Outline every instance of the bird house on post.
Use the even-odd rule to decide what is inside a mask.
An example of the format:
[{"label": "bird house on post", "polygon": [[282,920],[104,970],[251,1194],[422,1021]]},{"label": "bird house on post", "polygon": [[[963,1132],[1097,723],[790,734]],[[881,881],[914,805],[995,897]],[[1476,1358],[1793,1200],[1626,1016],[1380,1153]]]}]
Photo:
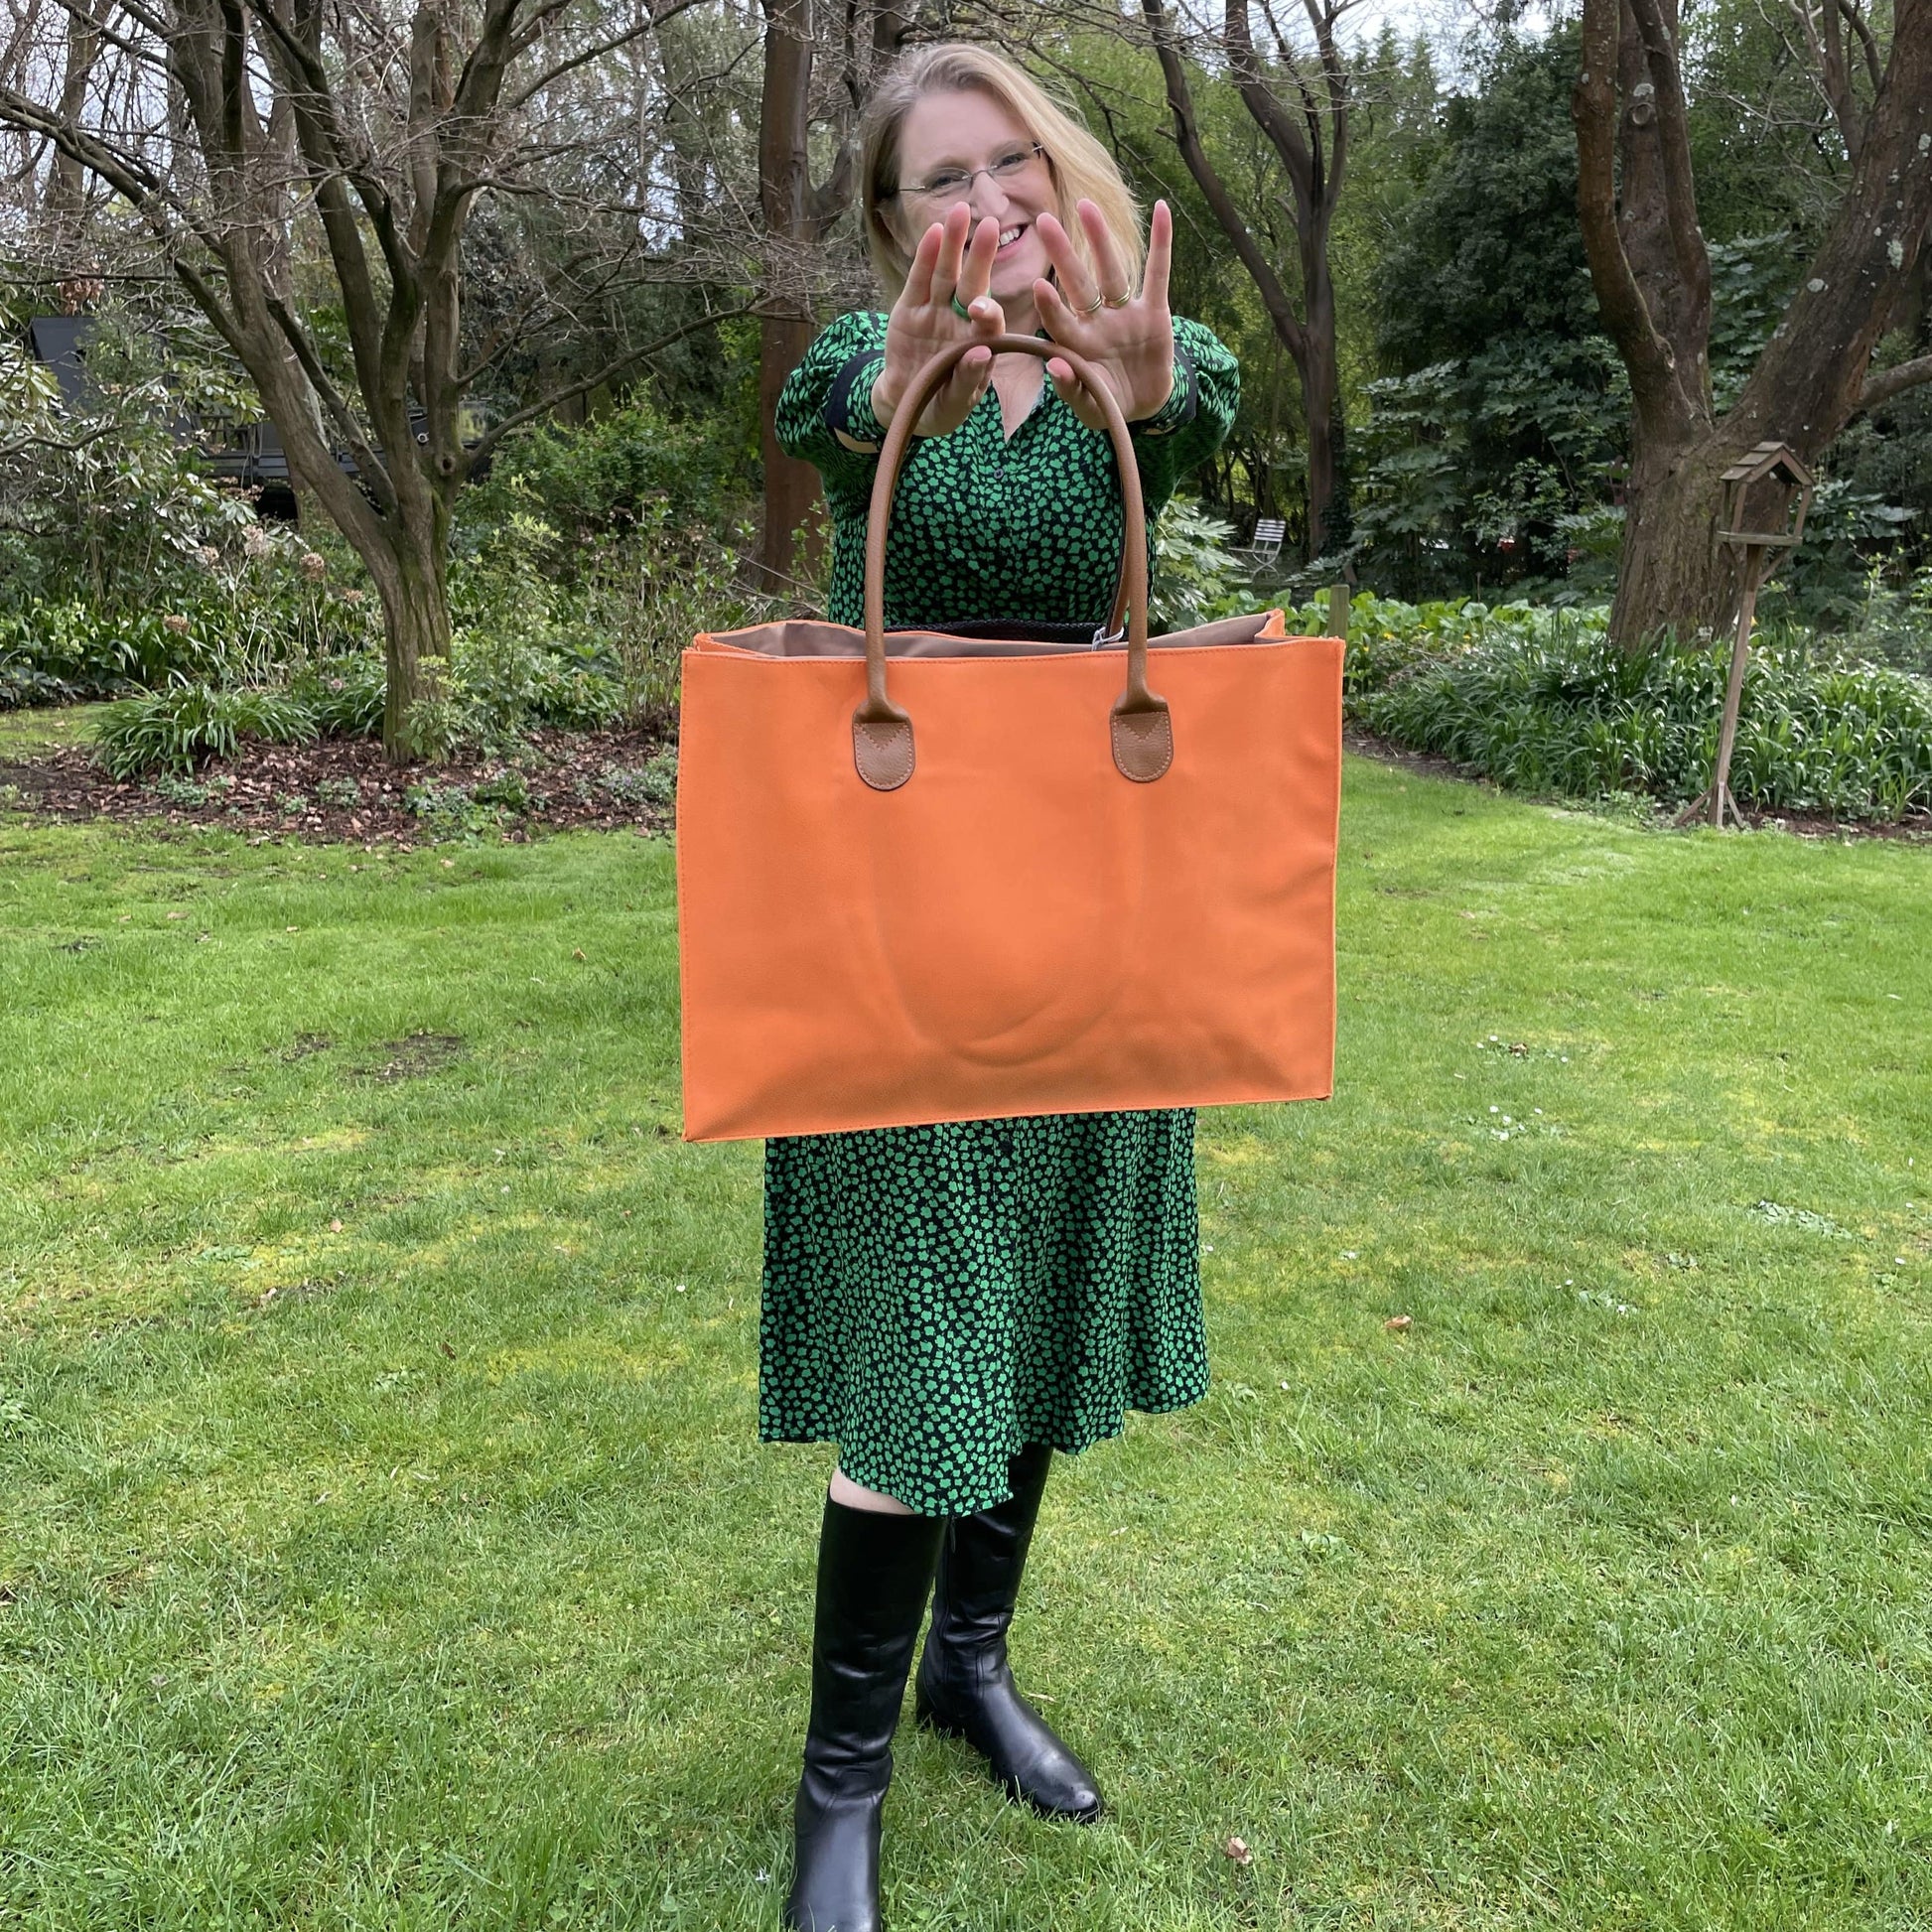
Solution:
[{"label": "bird house on post", "polygon": [[1722,829],[1726,817],[1740,828],[1743,822],[1727,785],[1757,594],[1779,555],[1799,545],[1815,485],[1811,471],[1788,446],[1777,441],[1761,442],[1723,472],[1724,513],[1717,540],[1738,549],[1738,617],[1722,716],[1719,747],[1710,787],[1679,816],[1680,825],[1703,815],[1714,828]]},{"label": "bird house on post", "polygon": [[1725,512],[1721,541],[1761,549],[1795,548],[1800,543],[1814,485],[1812,474],[1787,445],[1774,441],[1762,442],[1723,473]]}]

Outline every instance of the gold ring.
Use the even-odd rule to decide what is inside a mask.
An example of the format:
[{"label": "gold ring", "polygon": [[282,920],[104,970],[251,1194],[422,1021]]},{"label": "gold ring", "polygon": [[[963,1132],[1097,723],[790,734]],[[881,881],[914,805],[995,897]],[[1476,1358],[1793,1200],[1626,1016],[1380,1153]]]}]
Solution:
[{"label": "gold ring", "polygon": [[1116,296],[1103,296],[1102,300],[1105,306],[1111,309],[1119,309],[1128,306],[1133,298],[1131,290]]},{"label": "gold ring", "polygon": [[1090,306],[1072,311],[1076,316],[1082,319],[1090,317],[1098,313],[1105,303],[1105,298],[1097,296],[1095,301]]}]

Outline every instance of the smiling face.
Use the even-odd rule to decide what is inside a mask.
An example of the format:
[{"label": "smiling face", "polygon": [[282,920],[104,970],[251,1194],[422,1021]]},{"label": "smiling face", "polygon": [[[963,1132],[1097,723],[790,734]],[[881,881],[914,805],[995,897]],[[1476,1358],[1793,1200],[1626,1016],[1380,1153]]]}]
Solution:
[{"label": "smiling face", "polygon": [[[944,220],[950,207],[964,201],[977,220],[990,215],[1001,223],[1001,244],[993,265],[990,292],[1006,311],[1010,327],[1031,328],[1034,311],[1033,282],[1050,272],[1050,263],[1035,225],[1039,214],[1058,211],[1058,195],[1046,157],[1031,153],[1035,137],[1001,101],[977,87],[924,94],[905,111],[898,140],[899,231],[908,253],[931,223]],[[915,192],[923,185],[971,173],[971,181],[928,194]],[[1010,165],[999,174],[987,172],[1004,161]]]}]

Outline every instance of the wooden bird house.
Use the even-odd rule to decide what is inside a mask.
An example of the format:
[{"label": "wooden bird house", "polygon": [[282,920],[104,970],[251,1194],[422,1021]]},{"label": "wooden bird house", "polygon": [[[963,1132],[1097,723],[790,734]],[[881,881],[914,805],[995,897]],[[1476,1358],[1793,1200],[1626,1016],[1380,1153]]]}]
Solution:
[{"label": "wooden bird house", "polygon": [[1724,513],[1719,539],[1739,549],[1737,625],[1720,723],[1720,736],[1711,784],[1678,818],[1679,824],[1704,815],[1713,828],[1745,823],[1728,786],[1729,768],[1735,741],[1757,593],[1779,551],[1794,550],[1801,541],[1814,486],[1812,473],[1788,446],[1778,441],[1762,441],[1723,472]]},{"label": "wooden bird house", "polygon": [[1721,540],[1740,546],[1779,549],[1795,548],[1800,542],[1814,487],[1813,474],[1787,445],[1776,441],[1761,442],[1722,473],[1725,500]]}]

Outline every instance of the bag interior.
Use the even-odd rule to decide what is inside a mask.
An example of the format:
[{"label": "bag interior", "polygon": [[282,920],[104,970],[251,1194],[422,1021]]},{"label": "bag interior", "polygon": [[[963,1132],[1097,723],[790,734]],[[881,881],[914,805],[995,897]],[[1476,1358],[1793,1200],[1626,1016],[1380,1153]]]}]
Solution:
[{"label": "bag interior", "polygon": [[[699,644],[776,657],[848,657],[865,655],[864,630],[817,620],[788,620],[701,637]],[[1060,641],[1013,636],[971,636],[930,629],[889,629],[886,639],[889,657],[1025,656],[1125,648],[1124,639],[1111,639],[1098,646],[1088,641]],[[1283,640],[1281,614],[1273,611],[1235,617],[1150,638],[1150,649],[1216,647]]]}]

